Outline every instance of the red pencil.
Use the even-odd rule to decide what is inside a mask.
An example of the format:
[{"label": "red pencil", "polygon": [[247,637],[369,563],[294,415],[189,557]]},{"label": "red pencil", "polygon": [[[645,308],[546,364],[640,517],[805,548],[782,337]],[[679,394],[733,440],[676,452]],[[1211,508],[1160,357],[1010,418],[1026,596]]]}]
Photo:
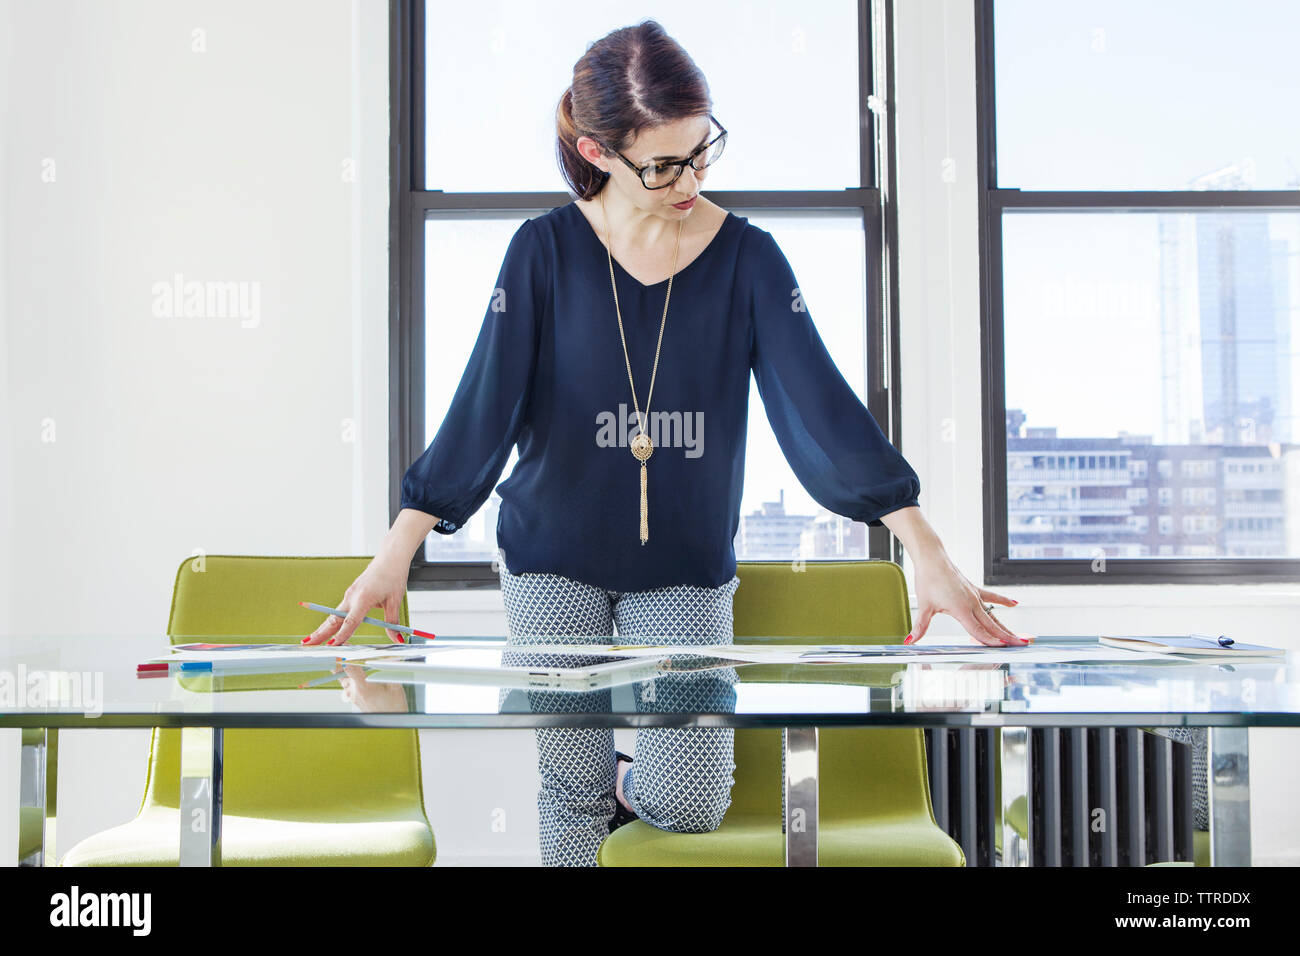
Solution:
[{"label": "red pencil", "polygon": [[[430,640],[435,639],[435,634],[407,626],[383,621],[368,616],[363,618],[363,621],[386,629],[397,631],[401,633],[426,638]],[[340,610],[309,602],[298,601],[299,605],[305,608],[346,618],[348,613]]]}]

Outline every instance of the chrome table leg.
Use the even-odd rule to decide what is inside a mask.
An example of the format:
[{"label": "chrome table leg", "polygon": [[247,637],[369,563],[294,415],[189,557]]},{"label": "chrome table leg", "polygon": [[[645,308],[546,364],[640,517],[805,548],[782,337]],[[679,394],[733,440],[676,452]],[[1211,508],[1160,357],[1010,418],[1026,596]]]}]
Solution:
[{"label": "chrome table leg", "polygon": [[[58,728],[23,728],[21,745],[19,817],[20,866],[51,866],[56,864],[55,837],[57,813]],[[24,839],[35,828],[40,828],[41,836],[35,847],[25,857],[21,856]]]},{"label": "chrome table leg", "polygon": [[222,728],[186,727],[181,732],[180,829],[179,866],[221,866],[221,840],[223,733]]},{"label": "chrome table leg", "polygon": [[814,727],[788,727],[783,729],[783,740],[785,775],[784,781],[786,814],[785,825],[785,857],[787,866],[817,866],[818,818],[818,728]]},{"label": "chrome table leg", "polygon": [[[1032,864],[1032,814],[1030,804],[1030,730],[1026,727],[1002,727],[1000,732],[1001,740],[1001,797],[1002,839],[1001,866],[1027,866]],[[1026,831],[1023,839],[1012,827],[1010,819],[1010,808],[1017,798],[1023,798],[1026,806]]]},{"label": "chrome table leg", "polygon": [[1210,727],[1208,737],[1208,783],[1211,866],[1251,866],[1251,856],[1248,727]]}]

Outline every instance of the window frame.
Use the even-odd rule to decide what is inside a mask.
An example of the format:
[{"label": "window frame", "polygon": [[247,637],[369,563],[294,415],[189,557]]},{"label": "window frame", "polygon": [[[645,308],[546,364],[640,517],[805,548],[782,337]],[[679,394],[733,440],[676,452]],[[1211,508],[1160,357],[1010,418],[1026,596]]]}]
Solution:
[{"label": "window frame", "polygon": [[[449,213],[500,215],[558,207],[574,199],[568,191],[447,192],[425,189],[425,3],[421,0],[390,0],[389,427],[389,473],[390,523],[401,510],[401,479],[407,468],[427,447],[424,408],[426,351],[424,317],[425,222],[431,216]],[[857,0],[859,109],[859,186],[833,190],[707,190],[710,199],[727,209],[799,211],[861,210],[865,238],[866,332],[864,339],[865,404],[891,442],[902,452],[900,390],[901,365],[896,315],[898,296],[896,177],[893,149],[894,136],[893,0]],[[499,588],[499,576],[494,561],[426,561],[423,541],[413,557],[408,579],[408,590]],[[903,549],[886,527],[867,527],[868,557],[902,563]]]},{"label": "window frame", "polygon": [[1225,584],[1295,582],[1300,576],[1300,558],[1186,558],[1170,556],[1141,558],[1009,559],[1002,228],[1005,210],[1033,210],[1045,212],[1110,212],[1128,210],[1162,210],[1174,212],[1245,209],[1261,212],[1300,212],[1300,190],[1028,190],[999,186],[997,177],[995,61],[994,52],[994,0],[973,0],[975,30],[977,163],[979,216],[981,348],[983,429],[985,580],[990,585],[1039,584]]}]

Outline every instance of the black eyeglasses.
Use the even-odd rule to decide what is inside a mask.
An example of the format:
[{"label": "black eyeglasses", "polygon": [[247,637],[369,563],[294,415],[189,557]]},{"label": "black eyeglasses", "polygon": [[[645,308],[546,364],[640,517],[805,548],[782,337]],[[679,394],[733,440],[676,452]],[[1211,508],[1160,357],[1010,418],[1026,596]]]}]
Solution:
[{"label": "black eyeglasses", "polygon": [[712,165],[721,156],[726,142],[727,132],[710,113],[709,120],[718,128],[719,133],[682,160],[653,162],[644,166],[638,166],[618,151],[602,143],[616,155],[639,176],[646,189],[656,190],[666,188],[674,184],[680,176],[688,163],[698,171],[703,170]]}]

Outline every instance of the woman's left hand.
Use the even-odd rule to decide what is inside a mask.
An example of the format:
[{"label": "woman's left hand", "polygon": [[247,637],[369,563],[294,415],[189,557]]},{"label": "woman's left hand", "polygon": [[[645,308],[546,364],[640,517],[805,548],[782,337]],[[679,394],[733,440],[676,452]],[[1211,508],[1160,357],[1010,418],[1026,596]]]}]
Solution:
[{"label": "woman's left hand", "polygon": [[1018,602],[995,592],[974,586],[945,555],[940,554],[914,563],[918,614],[913,631],[903,643],[910,644],[918,642],[925,634],[934,615],[943,612],[955,618],[972,638],[982,644],[992,646],[1026,646],[1033,639],[1016,635],[983,608],[986,602],[1012,606]]}]

